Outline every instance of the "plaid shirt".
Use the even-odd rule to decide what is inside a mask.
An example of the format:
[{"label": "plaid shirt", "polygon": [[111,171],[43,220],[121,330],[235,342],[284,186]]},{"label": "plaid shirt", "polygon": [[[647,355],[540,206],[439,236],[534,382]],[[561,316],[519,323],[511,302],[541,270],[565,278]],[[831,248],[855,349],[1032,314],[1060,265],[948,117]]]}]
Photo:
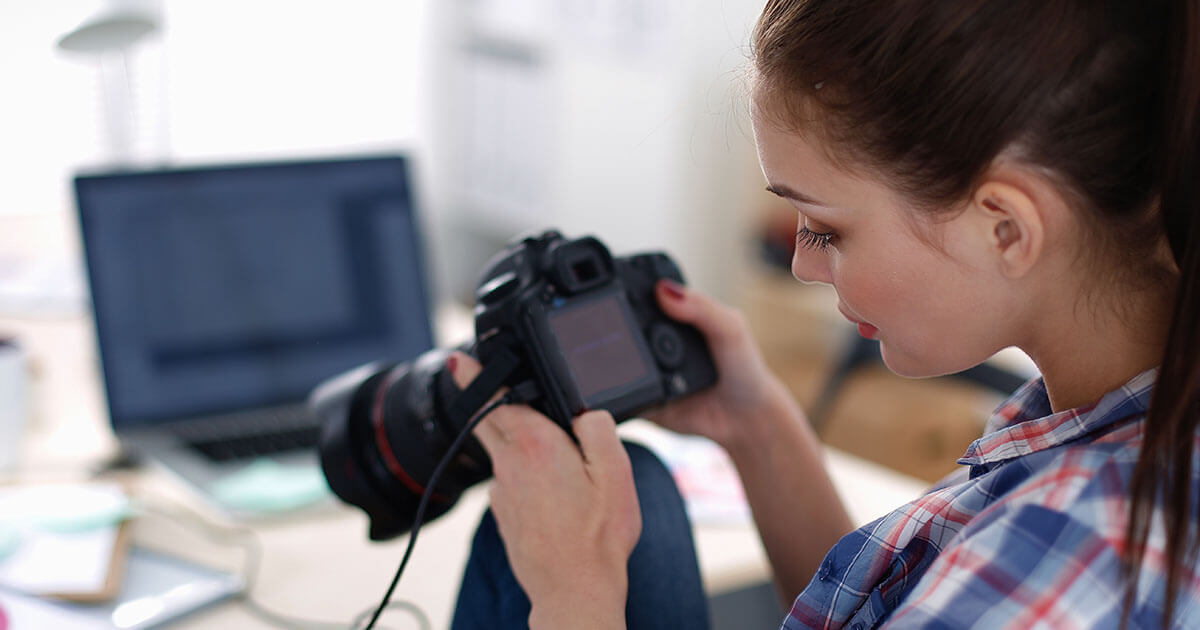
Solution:
[{"label": "plaid shirt", "polygon": [[[984,436],[972,444],[959,463],[966,466],[920,498],[842,538],[827,555],[809,586],[797,597],[781,629],[844,628],[862,630],[887,624],[903,628],[1118,628],[1124,595],[1120,566],[1129,509],[1128,490],[1141,445],[1141,431],[1157,371],[1148,370],[1090,406],[1052,413],[1042,379],[1031,380],[1002,405],[989,421]],[[1154,520],[1130,627],[1159,627],[1166,579],[1161,521]],[[1200,575],[1185,572],[1185,584],[1174,613],[1177,627],[1200,627]]]}]

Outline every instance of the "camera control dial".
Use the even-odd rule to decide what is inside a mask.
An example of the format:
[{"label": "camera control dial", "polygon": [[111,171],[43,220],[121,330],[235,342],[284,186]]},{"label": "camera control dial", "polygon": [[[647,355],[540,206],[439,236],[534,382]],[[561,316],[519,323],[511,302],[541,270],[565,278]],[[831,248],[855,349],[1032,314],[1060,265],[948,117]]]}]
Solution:
[{"label": "camera control dial", "polygon": [[484,305],[495,305],[514,294],[520,286],[518,275],[512,272],[507,272],[493,278],[480,287],[477,293],[477,300]]},{"label": "camera control dial", "polygon": [[683,364],[685,357],[685,342],[675,328],[663,322],[658,322],[651,327],[649,332],[650,346],[659,364],[668,369],[677,369]]}]

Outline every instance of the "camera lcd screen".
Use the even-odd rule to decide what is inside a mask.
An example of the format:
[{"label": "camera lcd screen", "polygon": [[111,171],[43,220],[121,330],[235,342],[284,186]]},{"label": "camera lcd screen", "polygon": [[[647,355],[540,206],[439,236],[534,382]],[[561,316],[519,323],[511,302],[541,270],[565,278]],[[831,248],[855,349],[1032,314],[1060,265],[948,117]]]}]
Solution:
[{"label": "camera lcd screen", "polygon": [[603,299],[558,310],[550,315],[551,327],[578,387],[581,397],[589,402],[594,395],[612,389],[637,383],[651,375],[643,353],[633,337],[630,319],[617,296],[613,295]]}]

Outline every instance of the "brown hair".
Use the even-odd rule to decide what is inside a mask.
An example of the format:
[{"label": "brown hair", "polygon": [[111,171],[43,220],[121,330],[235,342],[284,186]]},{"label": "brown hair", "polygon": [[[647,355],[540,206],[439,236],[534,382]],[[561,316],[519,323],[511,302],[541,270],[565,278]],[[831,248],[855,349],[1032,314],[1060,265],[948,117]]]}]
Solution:
[{"label": "brown hair", "polygon": [[1048,172],[1063,185],[1110,257],[1125,252],[1112,266],[1133,269],[1144,283],[1160,283],[1175,274],[1148,265],[1165,232],[1178,270],[1175,311],[1132,485],[1125,574],[1128,590],[1125,613],[1129,614],[1156,505],[1166,517],[1168,575],[1165,625],[1170,623],[1184,568],[1193,565],[1198,535],[1192,524],[1194,439],[1200,419],[1200,176],[1200,11],[1197,0],[1134,2],[1126,0],[768,0],[753,37],[755,88],[786,126],[820,136],[847,163],[881,173],[917,206],[933,210],[961,206],[1002,153],[1015,151],[1023,162]]}]

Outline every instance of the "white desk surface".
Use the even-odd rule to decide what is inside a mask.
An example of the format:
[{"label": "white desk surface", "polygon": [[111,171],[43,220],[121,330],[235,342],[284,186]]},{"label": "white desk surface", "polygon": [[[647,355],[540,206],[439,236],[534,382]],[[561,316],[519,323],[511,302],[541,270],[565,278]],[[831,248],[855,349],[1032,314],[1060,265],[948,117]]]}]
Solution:
[{"label": "white desk surface", "polygon": [[[366,535],[366,519],[356,510],[339,506],[312,514],[252,523],[265,551],[253,597],[267,608],[290,616],[344,623],[379,601],[403,553],[405,539],[370,544]],[[37,376],[33,393],[35,416],[29,428],[18,474],[8,474],[9,480],[78,479],[93,464],[114,452],[115,442],[107,425],[89,321],[81,316],[37,320],[0,316],[0,333],[14,334],[31,351]],[[436,628],[447,628],[473,530],[487,502],[485,484],[468,491],[453,512],[422,529],[412,560],[394,597],[420,604]],[[696,526],[696,537],[703,578],[710,594],[769,579],[769,569],[756,532],[750,524]],[[926,484],[831,449],[827,454],[830,470],[856,524],[868,522],[918,495]],[[135,525],[134,543],[172,552],[215,566],[235,569],[242,554],[235,548],[213,544],[188,529],[159,518],[145,517]],[[152,503],[168,500],[201,511],[216,519],[187,488],[162,472],[153,469],[136,475],[136,495]],[[196,613],[173,628],[271,628],[238,604],[228,602]],[[416,623],[397,612],[383,618],[389,628],[417,628]]]}]

